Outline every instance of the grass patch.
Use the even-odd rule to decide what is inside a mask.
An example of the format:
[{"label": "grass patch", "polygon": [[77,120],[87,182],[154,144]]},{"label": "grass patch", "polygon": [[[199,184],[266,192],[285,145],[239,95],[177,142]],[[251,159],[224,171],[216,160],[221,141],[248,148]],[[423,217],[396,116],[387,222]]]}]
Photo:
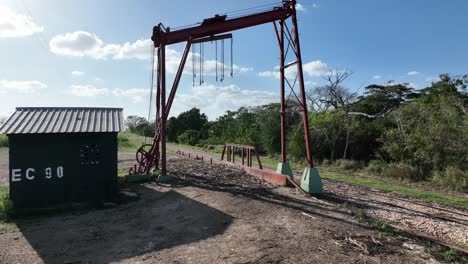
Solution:
[{"label": "grass patch", "polygon": [[359,178],[351,176],[345,176],[333,174],[325,173],[321,173],[321,177],[325,178],[342,181],[350,184],[360,186],[377,189],[381,190],[394,192],[428,201],[437,202],[454,206],[462,207],[468,210],[468,199],[461,198],[435,192],[422,190],[395,185],[388,184],[374,179],[364,178]]},{"label": "grass patch", "polygon": [[[131,133],[122,132],[120,133],[119,133],[117,138],[119,151],[128,152],[136,152],[145,142],[145,137]],[[146,138],[146,142],[151,143],[152,139],[148,140]]]}]

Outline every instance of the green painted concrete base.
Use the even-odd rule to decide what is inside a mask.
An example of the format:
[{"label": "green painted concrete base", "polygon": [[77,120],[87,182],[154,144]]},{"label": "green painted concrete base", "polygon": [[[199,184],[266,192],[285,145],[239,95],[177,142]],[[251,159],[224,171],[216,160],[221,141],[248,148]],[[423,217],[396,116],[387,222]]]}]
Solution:
[{"label": "green painted concrete base", "polygon": [[140,182],[147,181],[151,179],[151,175],[130,175],[126,176],[126,181],[129,182]]},{"label": "green painted concrete base", "polygon": [[321,178],[317,169],[316,168],[312,168],[306,167],[304,170],[301,181],[301,187],[305,192],[310,193],[318,194],[323,192],[323,184]]},{"label": "green painted concrete base", "polygon": [[289,164],[287,163],[280,163],[282,162],[278,163],[276,173],[281,174],[287,175],[291,177],[292,180],[294,178],[293,173]]},{"label": "green painted concrete base", "polygon": [[157,181],[163,183],[167,182],[175,178],[173,176],[160,174],[158,177]]}]

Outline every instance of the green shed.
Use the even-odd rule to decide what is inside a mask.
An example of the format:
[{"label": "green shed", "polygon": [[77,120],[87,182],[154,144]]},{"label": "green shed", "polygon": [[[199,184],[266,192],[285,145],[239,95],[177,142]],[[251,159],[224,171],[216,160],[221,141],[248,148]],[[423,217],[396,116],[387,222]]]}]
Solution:
[{"label": "green shed", "polygon": [[0,133],[7,134],[9,141],[9,175],[10,197],[15,207],[24,208],[36,208],[53,207],[58,205],[79,202],[94,202],[109,201],[113,199],[117,193],[117,134],[123,130],[122,108],[79,108],[45,107],[18,107],[15,112],[0,128]]}]

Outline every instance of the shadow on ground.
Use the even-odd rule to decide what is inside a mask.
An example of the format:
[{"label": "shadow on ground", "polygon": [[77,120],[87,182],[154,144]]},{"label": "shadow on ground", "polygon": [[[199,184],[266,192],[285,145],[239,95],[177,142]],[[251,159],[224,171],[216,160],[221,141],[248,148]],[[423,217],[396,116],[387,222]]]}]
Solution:
[{"label": "shadow on ground", "polygon": [[229,215],[173,191],[161,192],[151,188],[135,184],[134,189],[143,197],[139,200],[116,208],[75,213],[37,219],[17,221],[17,225],[25,237],[45,263],[107,263],[126,259],[153,251],[157,251],[206,239],[223,233],[234,219]]}]

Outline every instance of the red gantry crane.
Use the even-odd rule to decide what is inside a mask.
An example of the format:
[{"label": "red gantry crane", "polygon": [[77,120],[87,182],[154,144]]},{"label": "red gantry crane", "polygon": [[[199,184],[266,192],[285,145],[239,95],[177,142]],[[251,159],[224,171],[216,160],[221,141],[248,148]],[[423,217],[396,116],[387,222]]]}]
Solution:
[{"label": "red gantry crane", "polygon": [[[320,193],[322,189],[322,183],[317,170],[314,166],[311,149],[307,107],[305,93],[301,54],[296,11],[296,0],[283,0],[282,4],[271,9],[232,18],[225,15],[216,15],[211,18],[205,19],[199,25],[173,31],[168,27],[164,27],[161,23],[153,28],[153,34],[151,38],[157,51],[157,62],[156,109],[156,132],[152,144],[143,145],[136,153],[137,164],[129,170],[129,174],[148,174],[154,168],[161,170],[161,177],[166,176],[166,123],[192,44],[217,41],[221,41],[224,47],[224,39],[232,38],[232,34],[226,34],[229,32],[268,23],[273,23],[279,46],[280,54],[280,94],[281,106],[280,110],[281,134],[281,161],[278,165],[277,173],[289,175],[292,179],[292,172],[286,160],[286,108],[292,96],[296,97],[294,102],[299,105],[302,116],[307,164],[301,179],[301,187],[308,193]],[[184,51],[170,91],[167,97],[166,92],[166,46],[183,42],[186,43]],[[297,67],[295,79],[289,80],[285,74],[285,70],[291,67]],[[287,52],[292,52],[293,62],[286,63]],[[200,84],[203,79],[203,64],[200,62]],[[286,86],[291,90],[286,99]],[[203,52],[200,47],[200,61],[202,60]],[[224,53],[222,54],[222,67],[224,68]],[[232,49],[231,51],[231,76],[232,74]],[[223,70],[221,81],[224,76],[224,69]],[[290,19],[290,25],[286,22]]]}]

